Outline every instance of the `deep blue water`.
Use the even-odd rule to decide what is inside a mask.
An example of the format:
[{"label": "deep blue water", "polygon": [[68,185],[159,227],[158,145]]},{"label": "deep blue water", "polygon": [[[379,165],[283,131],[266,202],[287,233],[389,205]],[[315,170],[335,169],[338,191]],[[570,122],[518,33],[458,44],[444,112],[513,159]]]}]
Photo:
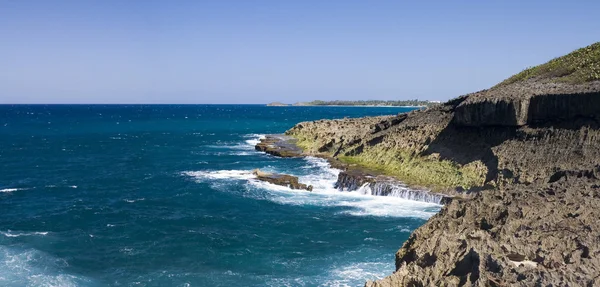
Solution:
[{"label": "deep blue water", "polygon": [[[438,210],[438,206],[387,197],[377,197],[335,191],[332,186],[338,172],[319,159],[280,159],[253,151],[253,145],[262,134],[283,132],[298,122],[308,120],[390,114],[408,111],[401,108],[316,107],[211,106],[207,105],[152,105],[148,106],[96,105],[16,106],[0,105],[0,286],[362,286],[365,280],[380,278],[394,271],[394,254],[411,232]],[[256,168],[298,175],[303,182],[315,185],[314,193],[296,191],[254,181],[247,172]]]}]

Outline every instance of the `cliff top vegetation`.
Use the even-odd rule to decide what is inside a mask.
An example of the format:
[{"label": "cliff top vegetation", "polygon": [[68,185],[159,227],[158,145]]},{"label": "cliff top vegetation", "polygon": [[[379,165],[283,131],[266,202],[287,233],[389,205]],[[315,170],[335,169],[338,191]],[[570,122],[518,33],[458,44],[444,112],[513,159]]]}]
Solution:
[{"label": "cliff top vegetation", "polygon": [[559,83],[580,84],[600,80],[600,41],[588,46],[574,51],[568,54],[554,59],[544,64],[528,68],[521,72],[507,79],[496,86],[499,87],[531,79]]}]

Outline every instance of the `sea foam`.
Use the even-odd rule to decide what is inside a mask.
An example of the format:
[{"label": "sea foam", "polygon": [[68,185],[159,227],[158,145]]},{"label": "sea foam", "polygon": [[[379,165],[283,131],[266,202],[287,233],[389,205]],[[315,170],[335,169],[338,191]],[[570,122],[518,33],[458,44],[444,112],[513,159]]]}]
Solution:
[{"label": "sea foam", "polygon": [[22,190],[27,190],[30,188],[9,188],[5,189],[0,189],[0,192],[4,193],[8,193]]},{"label": "sea foam", "polygon": [[53,257],[43,252],[33,249],[22,249],[5,247],[0,245],[0,286],[58,286],[65,287],[87,285],[94,285],[90,279],[65,273],[64,269],[69,264],[64,260]]},{"label": "sea foam", "polygon": [[12,237],[31,236],[36,236],[36,235],[40,236],[44,236],[48,234],[48,232],[14,232],[10,230],[6,231],[0,231],[0,235],[1,234],[7,237]]},{"label": "sea foam", "polygon": [[[303,169],[307,170],[307,174],[299,176],[299,182],[313,186],[313,192],[292,190],[287,187],[277,185],[257,180],[250,170],[191,171],[183,172],[184,175],[190,176],[201,182],[208,182],[218,180],[224,180],[247,181],[246,188],[253,191],[269,191],[267,195],[256,193],[256,199],[266,199],[280,204],[293,205],[312,205],[317,206],[340,207],[345,209],[337,213],[355,216],[405,217],[428,219],[438,211],[440,206],[434,203],[421,202],[390,196],[376,196],[359,191],[349,192],[341,192],[333,188],[340,170],[331,167],[326,160],[307,156]],[[271,172],[278,172],[271,170],[267,170]]]}]

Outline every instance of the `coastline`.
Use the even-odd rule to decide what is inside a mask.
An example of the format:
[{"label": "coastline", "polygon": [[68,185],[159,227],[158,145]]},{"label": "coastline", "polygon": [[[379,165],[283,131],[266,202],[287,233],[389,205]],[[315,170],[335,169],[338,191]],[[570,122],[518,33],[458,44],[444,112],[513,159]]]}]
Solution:
[{"label": "coastline", "polygon": [[366,283],[366,287],[451,286],[513,286],[552,285],[594,286],[600,283],[600,261],[596,256],[600,251],[596,236],[600,228],[600,149],[600,78],[584,78],[575,70],[558,78],[551,70],[557,66],[592,61],[584,57],[599,59],[600,42],[540,66],[529,69],[489,89],[455,98],[443,104],[394,116],[370,117],[354,119],[326,120],[299,123],[285,133],[302,151],[288,156],[312,155],[341,161],[349,172],[343,180],[351,188],[371,183],[372,176],[354,176],[352,170],[371,169],[407,182],[431,186],[460,197],[446,202],[441,211],[413,233],[396,254],[396,271],[388,277]]},{"label": "coastline", "polygon": [[[378,195],[385,196],[390,194],[396,186],[411,191],[406,193],[404,198],[418,201],[431,202],[440,204],[444,204],[456,199],[463,199],[468,197],[468,194],[457,191],[434,189],[429,186],[422,186],[406,183],[399,178],[376,169],[349,163],[334,157],[324,154],[307,153],[302,147],[298,146],[298,141],[293,137],[281,134],[282,135],[268,135],[263,138],[256,144],[255,149],[262,152],[275,156],[285,158],[301,158],[314,157],[326,160],[332,168],[341,170],[334,188],[340,191],[356,191],[362,188],[368,187],[373,188],[386,189],[387,191],[372,192],[372,195]],[[429,198],[437,198],[434,200]]]},{"label": "coastline", "polygon": [[266,106],[273,107],[363,107],[384,108],[427,108],[427,106],[395,106],[375,105],[275,105],[265,104]]}]

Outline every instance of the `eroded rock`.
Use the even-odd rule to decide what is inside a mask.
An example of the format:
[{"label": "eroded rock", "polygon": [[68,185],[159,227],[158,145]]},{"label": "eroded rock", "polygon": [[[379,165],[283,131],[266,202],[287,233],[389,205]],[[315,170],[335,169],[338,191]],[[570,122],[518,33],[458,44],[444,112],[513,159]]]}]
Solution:
[{"label": "eroded rock", "polygon": [[296,140],[292,137],[281,135],[269,135],[259,141],[259,143],[255,146],[256,151],[261,151],[275,156],[282,157],[302,157],[304,152],[300,148],[295,145]]},{"label": "eroded rock", "polygon": [[[481,192],[472,200],[451,202],[423,226],[415,231],[396,255],[397,272],[387,278],[365,284],[370,287],[397,286],[598,286],[600,270],[600,220],[600,188],[595,177],[563,178],[551,184],[526,187],[519,185],[497,192]],[[582,172],[579,174],[593,174],[593,172]]]},{"label": "eroded rock", "polygon": [[277,185],[288,187],[294,190],[303,190],[312,191],[314,186],[300,183],[299,184],[298,177],[290,175],[284,174],[279,174],[269,173],[263,172],[257,169],[252,172],[257,178],[259,180],[271,183]]}]

